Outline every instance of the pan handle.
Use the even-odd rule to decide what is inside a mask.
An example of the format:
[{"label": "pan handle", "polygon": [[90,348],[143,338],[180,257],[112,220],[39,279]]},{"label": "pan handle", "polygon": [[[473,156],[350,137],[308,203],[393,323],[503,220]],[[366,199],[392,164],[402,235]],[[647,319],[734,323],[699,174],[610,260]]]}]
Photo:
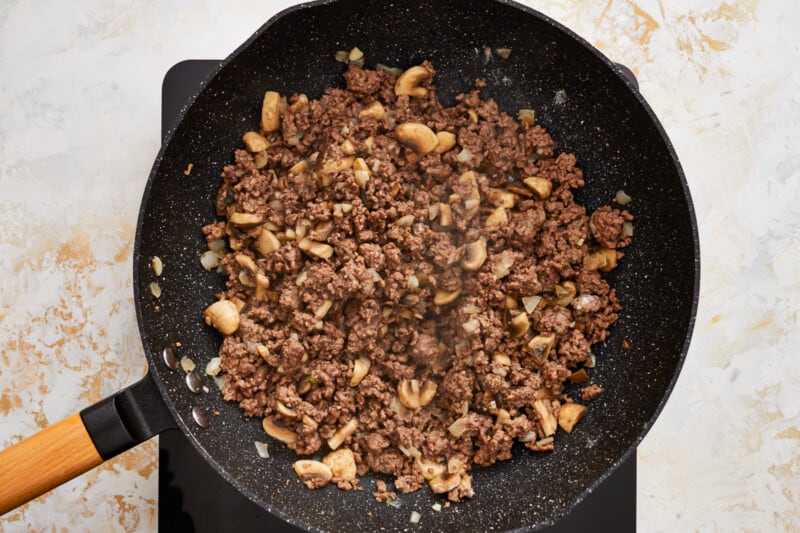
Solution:
[{"label": "pan handle", "polygon": [[81,474],[165,430],[177,427],[174,419],[163,401],[152,376],[148,373],[142,380],[83,410],[0,452],[0,515],[5,513]]}]

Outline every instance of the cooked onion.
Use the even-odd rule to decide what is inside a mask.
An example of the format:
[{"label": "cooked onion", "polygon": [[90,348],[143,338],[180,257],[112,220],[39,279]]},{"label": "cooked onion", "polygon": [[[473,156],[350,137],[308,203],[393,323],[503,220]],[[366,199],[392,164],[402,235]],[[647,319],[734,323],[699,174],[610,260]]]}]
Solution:
[{"label": "cooked onion", "polygon": [[630,203],[632,199],[630,196],[625,193],[625,191],[620,189],[616,192],[615,199],[618,204],[624,206]]},{"label": "cooked onion", "polygon": [[457,156],[457,160],[460,162],[464,163],[472,159],[473,155],[467,148],[463,148],[459,154]]},{"label": "cooked onion", "polygon": [[623,237],[632,237],[633,235],[633,229],[634,231],[633,224],[630,222],[624,222],[622,226],[621,233]]},{"label": "cooked onion", "polygon": [[211,377],[218,375],[221,369],[220,367],[221,357],[213,357],[206,366],[205,371],[206,375],[213,376]]},{"label": "cooked onion", "polygon": [[527,313],[532,313],[538,306],[542,299],[542,296],[529,296],[527,297],[523,297],[522,300],[523,305]]},{"label": "cooked onion", "polygon": [[260,457],[266,459],[271,458],[268,450],[268,443],[258,441],[254,441],[255,447],[257,452]]},{"label": "cooked onion", "polygon": [[208,249],[214,252],[225,253],[226,244],[224,239],[216,239],[208,243]]},{"label": "cooked onion", "polygon": [[420,513],[416,511],[412,511],[409,520],[410,523],[414,523],[415,524],[419,522],[421,518],[421,517]]},{"label": "cooked onion", "polygon": [[220,258],[217,252],[209,250],[205,252],[200,256],[200,260],[201,264],[205,270],[209,271],[213,269],[219,265]]}]

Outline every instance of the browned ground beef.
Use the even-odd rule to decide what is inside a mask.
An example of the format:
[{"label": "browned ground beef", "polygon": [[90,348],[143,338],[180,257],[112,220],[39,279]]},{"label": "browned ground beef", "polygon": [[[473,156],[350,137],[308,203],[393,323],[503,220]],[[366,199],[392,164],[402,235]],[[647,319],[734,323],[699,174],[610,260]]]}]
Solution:
[{"label": "browned ground beef", "polygon": [[[395,95],[395,76],[351,66],[345,74],[347,89],[330,89],[313,102],[297,94],[281,104],[279,129],[262,133],[270,146],[259,154],[237,149],[234,163],[224,168],[216,209],[231,220],[204,227],[209,242],[227,235],[230,248],[220,262],[228,276],[227,289],[217,297],[233,301],[240,310],[239,328],[225,338],[219,353],[225,382],[224,399],[238,403],[247,416],[266,417],[296,435],[287,446],[301,454],[326,453],[333,433],[355,420],[355,428],[339,446],[353,451],[359,476],[371,471],[392,475],[398,492],[417,491],[426,481],[422,466],[433,465],[436,475],[430,486],[455,501],[472,496],[471,465],[487,466],[510,457],[512,444],[521,439],[532,451],[552,451],[556,420],[566,397],[563,383],[575,369],[589,362],[590,344],[604,339],[620,308],[615,293],[587,259],[592,254],[612,253],[630,242],[621,229],[631,214],[605,205],[591,214],[573,200],[573,190],[585,184],[574,155],[555,152],[555,144],[543,127],[525,123],[499,111],[495,101],[480,99],[480,82],[448,109],[437,103],[431,64],[424,63],[426,96]],[[418,153],[398,142],[397,125],[410,122],[424,124],[434,132],[454,133],[455,145],[445,152]],[[471,271],[462,264],[476,257],[465,246],[485,239],[486,259]],[[261,254],[255,242],[268,229],[277,239],[278,249]],[[522,182],[535,175],[553,188],[539,197]],[[359,384],[350,385],[357,357],[371,366]],[[435,393],[429,403],[416,408],[414,386]],[[358,115],[374,101],[384,106],[382,119]],[[499,212],[497,190],[509,192],[515,206]],[[270,285],[256,293],[253,267]],[[233,223],[233,213],[259,214],[247,223]],[[581,393],[584,401],[603,390],[591,384]],[[314,254],[313,243],[329,244],[333,252]],[[394,494],[379,482],[376,498],[384,499]],[[368,181],[356,173],[360,160],[366,164]],[[433,300],[449,291],[452,301],[438,305]],[[451,224],[441,219],[449,206]]]}]

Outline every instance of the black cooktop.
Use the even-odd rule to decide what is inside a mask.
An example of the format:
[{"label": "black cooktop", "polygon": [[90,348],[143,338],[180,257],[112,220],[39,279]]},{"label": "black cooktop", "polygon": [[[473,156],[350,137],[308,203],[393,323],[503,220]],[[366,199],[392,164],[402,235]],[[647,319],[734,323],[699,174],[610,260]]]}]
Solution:
[{"label": "black cooktop", "polygon": [[[169,431],[159,436],[159,531],[172,533],[177,532],[219,533],[292,532],[300,530],[265,512],[233,488],[210,467],[179,431]],[[627,533],[635,531],[636,506],[636,457],[633,453],[620,467],[566,517],[557,524],[541,531],[545,533],[572,533],[585,531]],[[201,82],[220,61],[214,60],[186,60],[172,67],[165,76],[162,87],[162,136],[177,117],[182,107],[196,90]]]}]

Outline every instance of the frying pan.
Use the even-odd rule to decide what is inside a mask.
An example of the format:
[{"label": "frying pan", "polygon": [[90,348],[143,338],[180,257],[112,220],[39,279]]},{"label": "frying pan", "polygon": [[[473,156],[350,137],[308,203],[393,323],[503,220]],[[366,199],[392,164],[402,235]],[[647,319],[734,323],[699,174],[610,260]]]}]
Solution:
[{"label": "frying pan", "polygon": [[[535,11],[505,0],[423,0],[412,3],[397,1],[325,0],[293,7],[272,18],[218,68],[187,107],[156,158],[141,204],[134,254],[134,292],[138,322],[149,369],[143,380],[0,453],[0,512],[5,512],[166,429],[179,428],[221,477],[261,507],[295,525],[312,530],[370,531],[407,528],[410,509],[420,511],[425,529],[446,530],[477,524],[484,530],[536,528],[557,520],[595,488],[641,441],[665,403],[684,360],[694,322],[699,282],[699,248],[695,217],[687,184],[671,143],[629,74],[563,26]],[[255,454],[254,440],[267,440],[257,419],[245,419],[236,405],[223,402],[212,380],[197,373],[208,392],[191,392],[184,373],[165,364],[164,354],[189,355],[201,370],[216,353],[222,338],[202,323],[202,311],[223,286],[222,276],[202,270],[197,259],[206,246],[199,227],[214,220],[213,200],[221,167],[229,161],[243,131],[257,126],[262,96],[266,88],[288,94],[300,91],[317,98],[327,86],[341,86],[344,66],[333,59],[334,51],[356,46],[367,52],[367,67],[379,62],[406,68],[429,58],[436,67],[439,100],[448,105],[479,76],[489,82],[483,95],[493,97],[506,112],[532,107],[561,150],[576,153],[588,185],[575,196],[590,210],[607,203],[622,188],[634,199],[630,207],[636,216],[634,241],[621,265],[607,276],[625,306],[605,343],[592,348],[598,359],[592,378],[605,389],[571,435],[558,434],[555,454],[515,450],[514,459],[474,472],[475,498],[437,513],[430,510],[433,497],[427,489],[401,496],[402,510],[376,504],[372,497],[374,476],[362,481],[365,491],[344,493],[332,487],[312,492],[296,482],[290,466],[296,456],[278,442],[271,443],[268,461]],[[147,287],[155,278],[149,263],[154,255],[163,259],[162,296],[156,302]],[[484,46],[512,48],[511,58],[504,60],[484,54]],[[630,342],[627,351],[620,348],[623,338]],[[194,171],[183,173],[190,162]]]}]

